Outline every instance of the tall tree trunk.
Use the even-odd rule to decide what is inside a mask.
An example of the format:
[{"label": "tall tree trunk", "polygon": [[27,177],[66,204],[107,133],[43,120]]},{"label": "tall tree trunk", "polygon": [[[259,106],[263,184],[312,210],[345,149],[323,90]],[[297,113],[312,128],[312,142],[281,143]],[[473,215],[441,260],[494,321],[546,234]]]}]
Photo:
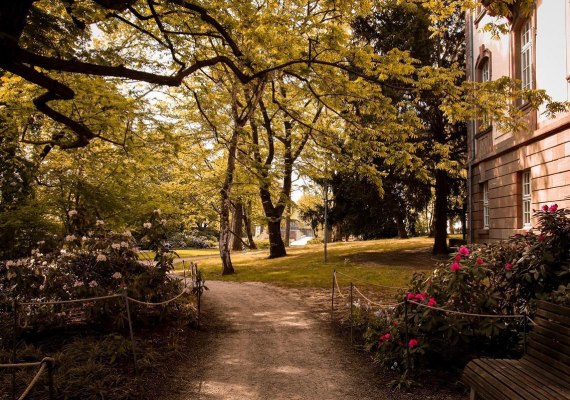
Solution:
[{"label": "tall tree trunk", "polygon": [[233,133],[229,144],[228,153],[228,157],[225,178],[221,191],[220,230],[219,250],[222,263],[222,275],[234,274],[234,270],[231,259],[230,247],[232,238],[230,230],[230,222],[229,218],[231,207],[231,201],[230,197],[235,169],[235,156],[236,158],[239,131],[236,126]]},{"label": "tall tree trunk", "polygon": [[232,236],[231,251],[240,251],[243,247],[243,243],[242,239],[243,235],[243,230],[244,208],[242,201],[235,201],[233,207],[232,230]]},{"label": "tall tree trunk", "polygon": [[257,247],[254,241],[253,236],[252,230],[251,219],[249,215],[251,214],[251,201],[250,203],[249,201],[248,206],[243,215],[245,228],[248,240],[248,248],[251,250],[257,249]]},{"label": "tall tree trunk", "polygon": [[289,202],[287,209],[287,213],[285,219],[285,235],[284,242],[286,247],[289,247],[290,243],[291,222],[291,205]]},{"label": "tall tree trunk", "polygon": [[286,256],[286,251],[285,244],[282,238],[281,233],[281,218],[277,217],[268,221],[268,227],[270,247],[270,253],[269,258],[276,258]]},{"label": "tall tree trunk", "polygon": [[448,177],[446,172],[441,170],[436,170],[435,177],[435,195],[434,218],[434,239],[433,254],[448,254],[447,239],[447,217],[449,186]]},{"label": "tall tree trunk", "polygon": [[406,239],[408,238],[408,234],[406,228],[406,226],[404,220],[401,216],[397,216],[396,218],[396,222],[398,234],[399,239]]},{"label": "tall tree trunk", "polygon": [[449,234],[455,234],[455,230],[453,224],[454,226],[454,217],[450,216],[448,220],[449,220]]}]

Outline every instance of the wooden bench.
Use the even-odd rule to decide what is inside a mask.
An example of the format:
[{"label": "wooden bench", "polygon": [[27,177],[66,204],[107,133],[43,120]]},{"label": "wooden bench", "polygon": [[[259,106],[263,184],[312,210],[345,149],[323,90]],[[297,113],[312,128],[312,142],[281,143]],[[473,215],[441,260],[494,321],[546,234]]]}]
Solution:
[{"label": "wooden bench", "polygon": [[500,359],[475,359],[468,363],[464,370],[462,380],[471,387],[471,400],[479,399],[488,400],[520,399],[529,400],[557,400],[570,399],[570,308],[542,301],[539,301],[535,319],[536,326],[534,326],[527,345],[527,352],[520,360]]}]

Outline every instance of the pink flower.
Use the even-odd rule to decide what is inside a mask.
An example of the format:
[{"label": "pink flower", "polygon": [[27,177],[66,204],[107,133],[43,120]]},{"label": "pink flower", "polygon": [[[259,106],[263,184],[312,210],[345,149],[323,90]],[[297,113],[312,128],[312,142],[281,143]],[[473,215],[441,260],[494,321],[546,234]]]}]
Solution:
[{"label": "pink flower", "polygon": [[454,259],[456,261],[461,261],[462,259],[461,255],[457,255]]},{"label": "pink flower", "polygon": [[551,212],[555,212],[558,208],[557,204],[553,204],[555,205],[550,206],[549,211]]},{"label": "pink flower", "polygon": [[410,339],[408,344],[409,348],[413,348],[417,346],[418,346],[419,343],[417,339]]},{"label": "pink flower", "polygon": [[418,293],[418,294],[415,295],[415,299],[420,302],[424,301],[424,299],[425,299],[423,295]]},{"label": "pink flower", "polygon": [[464,256],[469,256],[470,252],[468,248],[465,246],[461,246],[458,251],[458,254]]},{"label": "pink flower", "polygon": [[476,264],[481,265],[485,262],[480,258],[477,258],[476,263]]},{"label": "pink flower", "polygon": [[422,295],[425,299],[426,298],[430,296],[429,295],[427,292],[423,292]]},{"label": "pink flower", "polygon": [[399,325],[398,324],[398,322],[394,320],[393,322],[392,320],[392,325],[395,326]]},{"label": "pink flower", "polygon": [[380,337],[379,344],[380,345],[383,343],[381,342],[387,341],[391,339],[391,334],[389,333],[387,333],[385,334]]},{"label": "pink flower", "polygon": [[408,300],[412,300],[416,297],[415,296],[414,294],[410,292],[410,293],[407,294],[407,298]]},{"label": "pink flower", "polygon": [[506,263],[505,265],[505,269],[510,271],[512,269],[513,265],[510,263]]},{"label": "pink flower", "polygon": [[432,307],[436,305],[437,305],[437,303],[435,299],[436,298],[431,297],[428,302],[428,306]]},{"label": "pink flower", "polygon": [[546,204],[542,206],[542,210],[545,212],[548,212],[549,210],[549,206]]},{"label": "pink flower", "polygon": [[451,270],[454,272],[456,272],[460,270],[461,269],[461,265],[459,263],[455,262],[451,265]]}]

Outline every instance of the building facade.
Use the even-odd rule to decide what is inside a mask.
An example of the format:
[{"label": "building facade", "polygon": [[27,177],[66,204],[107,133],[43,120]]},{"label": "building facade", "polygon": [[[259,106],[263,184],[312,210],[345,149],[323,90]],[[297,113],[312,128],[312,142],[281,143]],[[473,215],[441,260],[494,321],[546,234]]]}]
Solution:
[{"label": "building facade", "polygon": [[[562,113],[553,119],[547,119],[540,110],[536,111],[524,104],[520,104],[530,128],[526,131],[507,133],[499,131],[484,115],[469,125],[469,156],[468,179],[469,197],[468,238],[470,242],[485,242],[505,239],[517,233],[526,233],[537,225],[532,213],[544,205],[557,203],[559,207],[570,207],[570,113]],[[523,88],[544,89],[556,101],[569,101],[570,59],[568,48],[570,28],[570,5],[568,0],[537,0],[533,14],[527,18],[520,17],[509,22],[510,32],[493,39],[490,32],[484,32],[483,27],[494,19],[481,6],[467,15],[466,25],[467,41],[467,72],[469,79],[482,82],[508,76],[519,79]]]}]

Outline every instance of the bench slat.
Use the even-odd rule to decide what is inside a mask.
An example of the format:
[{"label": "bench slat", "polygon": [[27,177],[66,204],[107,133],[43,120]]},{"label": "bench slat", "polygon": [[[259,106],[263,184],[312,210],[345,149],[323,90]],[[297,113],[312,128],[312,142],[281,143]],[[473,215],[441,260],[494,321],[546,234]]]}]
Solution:
[{"label": "bench slat", "polygon": [[520,365],[529,370],[530,373],[550,379],[559,386],[563,388],[568,392],[570,392],[570,382],[567,376],[561,377],[556,374],[550,373],[540,361],[536,360],[532,360],[532,361],[525,357],[519,361]]},{"label": "bench slat", "polygon": [[541,300],[537,301],[537,303],[538,309],[544,309],[556,314],[570,318],[570,308],[556,304]]},{"label": "bench slat", "polygon": [[478,364],[498,378],[501,382],[515,393],[517,398],[528,400],[540,399],[541,400],[549,395],[536,388],[527,381],[519,380],[521,376],[513,376],[508,365],[498,362],[500,360],[492,359],[490,360],[486,360]]},{"label": "bench slat", "polygon": [[536,329],[531,335],[531,341],[537,342],[562,355],[563,356],[570,357],[570,346],[566,346],[564,343],[560,343],[552,332],[542,332]]},{"label": "bench slat", "polygon": [[[552,337],[570,348],[570,332],[566,335],[556,330],[546,328],[546,327],[537,325],[532,328],[533,333],[537,333],[543,336]],[[532,333],[531,335],[532,338]]]},{"label": "bench slat", "polygon": [[542,343],[536,340],[531,340],[527,345],[527,350],[535,349],[544,354],[564,365],[565,366],[561,366],[555,365],[558,369],[567,369],[570,365],[570,357],[560,352],[556,349]]},{"label": "bench slat", "polygon": [[570,328],[568,328],[564,326],[551,321],[538,315],[537,315],[534,320],[534,321],[538,326],[542,326],[550,330],[557,331],[566,335],[570,335]]},{"label": "bench slat", "polygon": [[504,359],[496,361],[509,369],[509,375],[515,380],[521,380],[524,387],[526,382],[528,382],[535,392],[540,393],[544,398],[563,399],[570,399],[570,390],[560,385],[555,382],[555,377],[547,374],[540,374],[529,368],[518,360],[509,360]]},{"label": "bench slat", "polygon": [[515,393],[507,387],[498,379],[476,363],[477,360],[473,360],[468,365],[465,370],[463,378],[464,380],[474,387],[478,394],[485,400],[504,400],[506,395],[507,398],[516,399],[516,393]]},{"label": "bench slat", "polygon": [[462,378],[482,399],[491,400],[501,400],[505,399],[520,400],[570,400],[570,308],[538,300],[538,306],[534,322],[536,323],[527,344],[527,353],[521,360],[493,359],[474,359],[465,368]]},{"label": "bench slat", "polygon": [[539,365],[546,371],[551,375],[556,375],[562,379],[567,380],[568,376],[567,368],[559,369],[561,368],[555,368],[552,364],[557,362],[545,356],[543,356],[540,352],[536,353],[534,349],[528,349],[526,354],[522,360],[526,360],[531,363]]},{"label": "bench slat", "polygon": [[489,387],[489,382],[477,372],[468,371],[470,372],[462,378],[465,383],[469,386],[475,388],[477,395],[477,399],[488,400],[503,400],[498,392],[493,388]]},{"label": "bench slat", "polygon": [[556,322],[557,323],[566,327],[570,327],[570,317],[563,316],[549,311],[544,309],[538,308],[536,312],[536,315],[549,319]]}]

